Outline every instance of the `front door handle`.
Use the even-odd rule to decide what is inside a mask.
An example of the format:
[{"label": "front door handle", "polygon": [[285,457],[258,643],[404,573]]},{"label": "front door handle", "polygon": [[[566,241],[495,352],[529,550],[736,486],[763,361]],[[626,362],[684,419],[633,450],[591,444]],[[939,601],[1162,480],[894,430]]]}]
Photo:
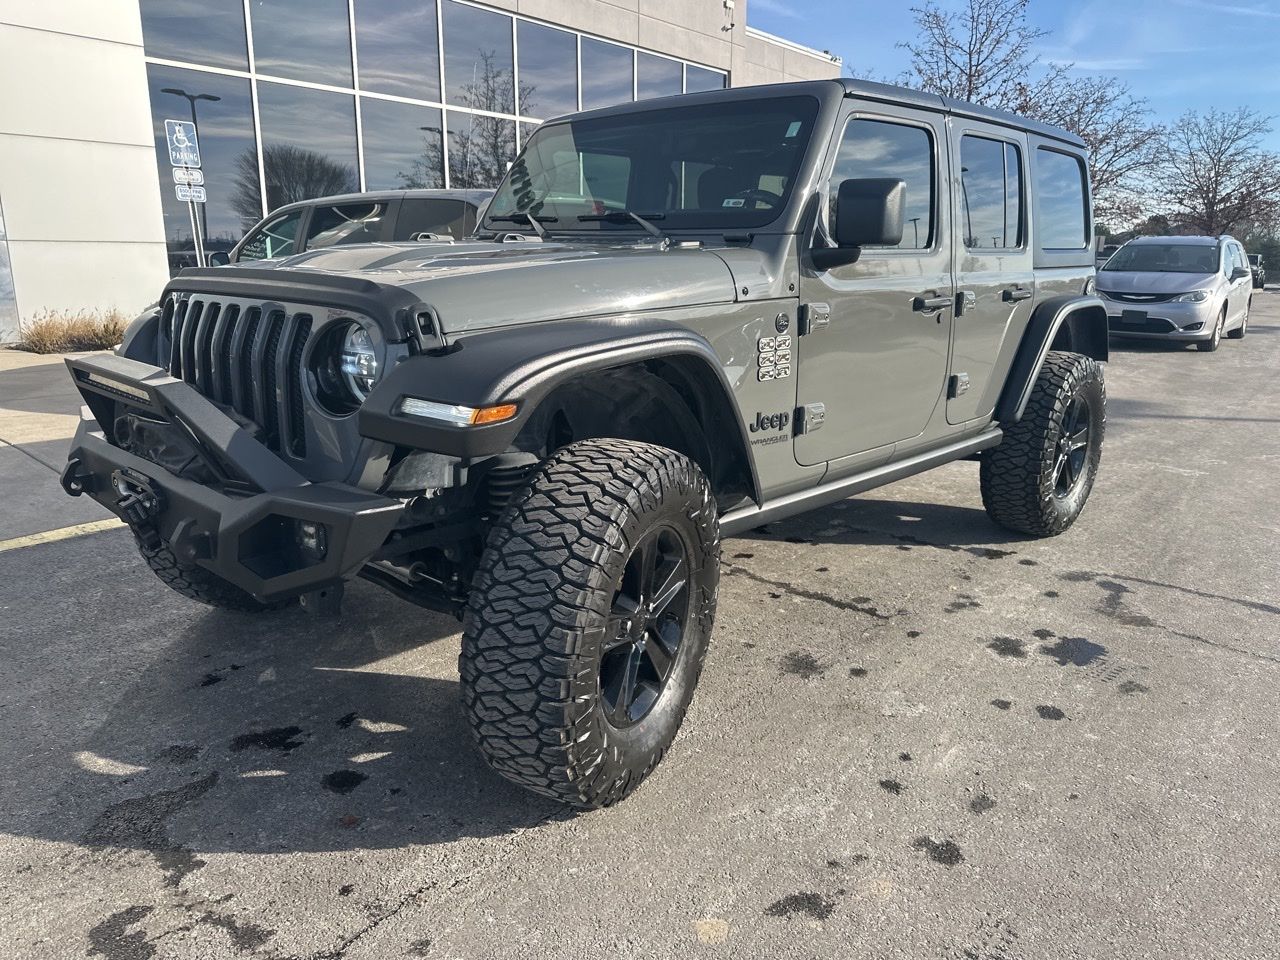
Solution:
[{"label": "front door handle", "polygon": [[1005,302],[1016,302],[1031,299],[1034,295],[1032,290],[1018,286],[1004,289],[1002,296]]},{"label": "front door handle", "polygon": [[953,299],[949,296],[938,296],[918,295],[913,300],[913,311],[929,313],[944,309],[953,305]]}]

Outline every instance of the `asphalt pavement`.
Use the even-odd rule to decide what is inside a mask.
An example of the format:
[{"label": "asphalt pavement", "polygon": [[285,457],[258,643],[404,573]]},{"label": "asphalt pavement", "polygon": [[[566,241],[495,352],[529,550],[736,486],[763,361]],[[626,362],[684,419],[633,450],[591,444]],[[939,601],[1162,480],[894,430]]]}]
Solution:
[{"label": "asphalt pavement", "polygon": [[1280,293],[1258,293],[1249,335],[1214,352],[1116,342],[1107,368],[1108,426],[1099,479],[1081,521],[1061,538],[1025,541],[994,528],[980,508],[976,463],[959,463],[727,542],[718,621],[702,682],[674,749],[638,792],[616,808],[578,815],[492,775],[472,750],[457,699],[458,624],[360,583],[349,588],[342,621],[322,623],[298,611],[255,617],[208,610],[167,591],[95,505],[63,496],[55,482],[76,404],[59,364],[0,358],[0,767],[0,938],[7,958],[597,958],[1198,958],[1274,958],[1280,933],[1280,876],[1274,836],[1280,811]]}]

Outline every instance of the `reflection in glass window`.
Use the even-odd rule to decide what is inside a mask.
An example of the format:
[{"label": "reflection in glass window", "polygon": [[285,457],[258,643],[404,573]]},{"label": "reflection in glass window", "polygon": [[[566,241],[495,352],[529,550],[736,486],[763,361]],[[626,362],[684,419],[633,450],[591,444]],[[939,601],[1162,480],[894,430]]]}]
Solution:
[{"label": "reflection in glass window", "polygon": [[522,121],[519,124],[520,145],[521,149],[526,145],[533,134],[542,124],[532,122]]},{"label": "reflection in glass window", "polygon": [[961,195],[965,246],[972,248],[1014,248],[1020,245],[1021,200],[1020,193],[1019,152],[1014,145],[985,138],[965,135],[961,142]]},{"label": "reflection in glass window", "polygon": [[268,210],[291,202],[356,191],[358,186],[353,96],[260,81],[258,87]]},{"label": "reflection in glass window", "polygon": [[672,95],[680,95],[683,91],[683,66],[681,62],[643,52],[637,52],[637,99],[641,100]]},{"label": "reflection in glass window", "polygon": [[299,209],[270,220],[261,227],[248,236],[237,257],[237,261],[258,260],[286,256],[297,252],[297,235],[300,222],[304,211]]},{"label": "reflection in glass window", "polygon": [[521,115],[538,117],[546,119],[577,111],[577,42],[574,34],[522,20],[517,25],[519,72],[519,111]]},{"label": "reflection in glass window", "polygon": [[509,114],[514,112],[512,30],[510,17],[447,0],[443,2],[445,54],[445,94],[449,104]]},{"label": "reflection in glass window", "polygon": [[712,90],[724,89],[726,85],[726,75],[721,72],[707,69],[689,64],[686,69],[685,92],[691,93]]},{"label": "reflection in glass window", "polygon": [[195,265],[194,248],[189,205],[176,199],[165,135],[164,119],[190,120],[192,107],[184,95],[162,92],[166,89],[217,98],[196,100],[198,131],[207,202],[198,206],[203,218],[202,227],[206,251],[229,251],[248,228],[261,219],[262,213],[249,81],[228,76],[151,64],[147,72],[158,173],[160,181],[164,229],[172,270]]},{"label": "reflection in glass window", "polygon": [[18,317],[16,298],[2,205],[0,205],[0,342],[17,338]]},{"label": "reflection in glass window", "polygon": [[313,210],[307,232],[306,250],[332,246],[374,242],[381,239],[387,204],[384,200],[352,203],[316,206]]},{"label": "reflection in glass window", "polygon": [[236,2],[211,3],[207,0],[141,0],[141,14],[145,53],[149,56],[241,70],[247,69],[247,47],[242,3]]},{"label": "reflection in glass window", "polygon": [[349,12],[346,0],[253,0],[250,7],[256,70],[260,73],[295,79],[349,87],[353,85],[349,36]]},{"label": "reflection in glass window", "polygon": [[588,110],[633,101],[633,54],[631,49],[583,36],[581,42],[582,109]]},{"label": "reflection in glass window", "polygon": [[1079,249],[1087,245],[1084,173],[1083,165],[1077,157],[1041,147],[1037,152],[1035,171],[1038,219],[1036,229],[1039,246],[1043,249]]},{"label": "reflection in glass window", "polygon": [[441,112],[434,108],[361,97],[361,117],[364,145],[365,187],[369,190],[413,188],[440,188],[444,186],[443,138]]},{"label": "reflection in glass window", "polygon": [[846,126],[829,185],[831,209],[833,213],[840,182],[846,179],[890,178],[904,180],[905,187],[904,236],[899,248],[928,248],[932,243],[934,228],[934,174],[932,136],[923,128],[867,119],[854,119]]},{"label": "reflection in glass window", "polygon": [[439,100],[439,69],[435,3],[422,0],[358,0],[354,3],[358,67],[362,90],[420,99]]},{"label": "reflection in glass window", "polygon": [[515,155],[515,121],[449,110],[447,115],[450,183],[451,188],[493,188],[498,185]]}]

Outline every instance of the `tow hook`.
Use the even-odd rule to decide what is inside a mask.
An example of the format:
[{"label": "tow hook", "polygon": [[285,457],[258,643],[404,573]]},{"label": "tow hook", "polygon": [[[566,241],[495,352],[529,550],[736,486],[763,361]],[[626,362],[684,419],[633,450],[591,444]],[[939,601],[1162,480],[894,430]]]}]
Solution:
[{"label": "tow hook", "polygon": [[162,506],[160,494],[153,488],[147,478],[128,468],[122,468],[112,473],[112,485],[118,495],[115,507],[116,512],[134,531],[145,544],[152,547],[158,545],[160,538],[154,524],[161,511]]}]

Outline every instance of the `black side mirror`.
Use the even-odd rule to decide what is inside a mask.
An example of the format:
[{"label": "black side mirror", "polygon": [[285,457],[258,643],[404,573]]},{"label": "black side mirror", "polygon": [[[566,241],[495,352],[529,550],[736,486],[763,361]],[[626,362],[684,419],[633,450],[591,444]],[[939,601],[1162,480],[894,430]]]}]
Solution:
[{"label": "black side mirror", "polygon": [[215,251],[208,254],[207,259],[208,266],[225,266],[231,263],[230,255],[224,251]]},{"label": "black side mirror", "polygon": [[1246,269],[1237,267],[1232,272],[1230,278],[1233,281],[1239,280],[1251,276],[1251,271]]},{"label": "black side mirror", "polygon": [[847,179],[839,185],[831,226],[837,247],[812,250],[814,264],[821,270],[856,262],[865,246],[897,246],[902,240],[905,203],[905,182],[900,179],[884,178]]}]

